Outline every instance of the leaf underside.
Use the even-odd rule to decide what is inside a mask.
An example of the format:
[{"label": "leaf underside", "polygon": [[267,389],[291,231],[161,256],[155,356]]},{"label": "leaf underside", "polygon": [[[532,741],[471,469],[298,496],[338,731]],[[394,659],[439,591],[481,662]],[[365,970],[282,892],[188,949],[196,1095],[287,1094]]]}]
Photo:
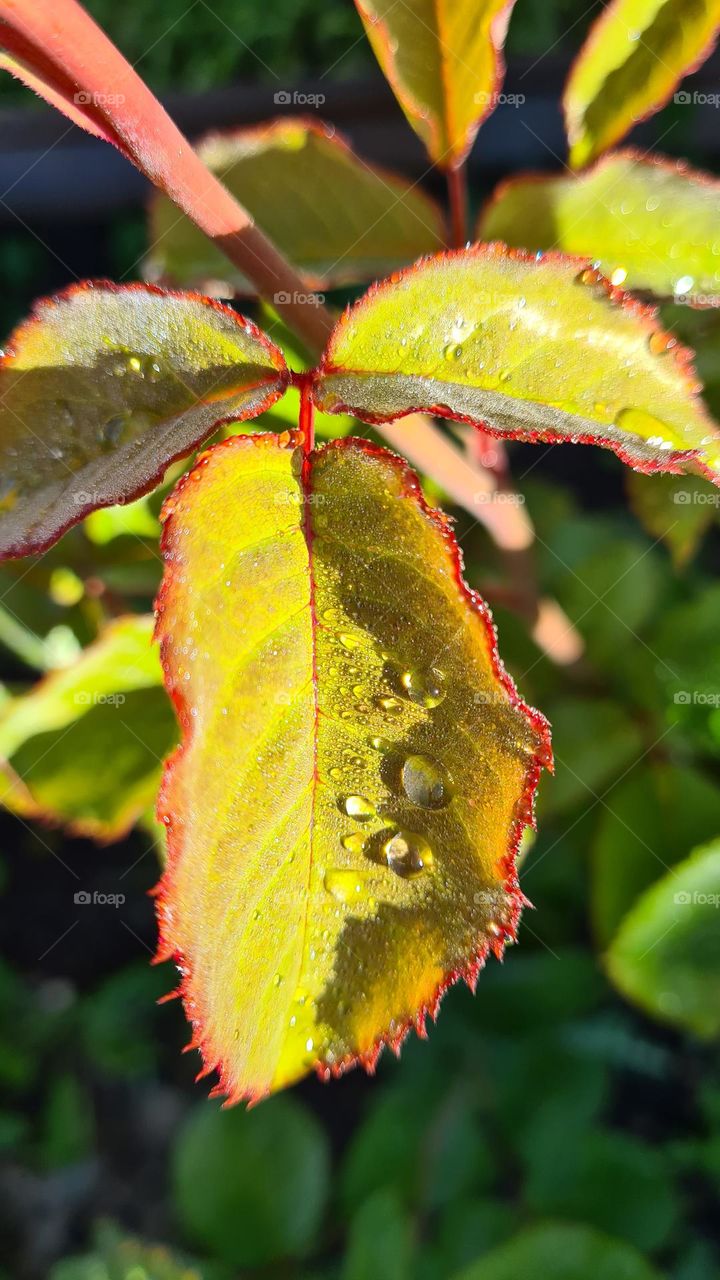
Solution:
[{"label": "leaf underside", "polygon": [[514,0],[402,0],[356,0],[356,5],[375,55],[411,126],[421,138],[433,163],[445,168],[455,167],[465,159],[483,119],[493,110],[504,73],[502,47]]},{"label": "leaf underside", "polygon": [[371,1070],[384,1042],[397,1048],[411,1024],[422,1030],[446,986],[461,977],[473,983],[490,947],[497,953],[515,932],[521,904],[513,857],[530,814],[539,768],[551,760],[546,722],[521,703],[497,656],[493,627],[484,604],[461,581],[459,555],[445,518],[425,507],[415,476],[400,459],[362,440],[338,440],[303,459],[296,436],[234,437],[209,451],[166,504],[164,542],[167,570],[157,607],[166,683],[177,705],[183,743],[168,765],[158,812],[168,828],[169,867],[158,888],[161,958],[175,958],[182,976],[180,989],[207,1072],[216,1069],[228,1100],[256,1099],[316,1069],[325,1078],[359,1061]]},{"label": "leaf underside", "polygon": [[590,162],[623,137],[629,129],[664,105],[680,79],[703,63],[714,46],[720,21],[714,0],[611,0],[595,23],[571,70],[563,97],[567,132],[570,145],[570,163],[577,168]]},{"label": "leaf underside", "polygon": [[590,257],[604,274],[631,289],[651,291],[660,297],[678,295],[697,306],[717,305],[720,299],[720,183],[710,175],[691,169],[685,162],[656,156],[647,158],[632,149],[606,155],[594,168],[577,175],[525,174],[503,183],[482,214],[477,229],[478,240],[501,239],[510,246],[532,250],[558,249],[566,253]]},{"label": "leaf underside", "polygon": [[689,353],[656,324],[655,312],[629,298],[584,261],[554,254],[536,256],[492,244],[432,257],[374,287],[344,314],[331,336],[314,390],[317,404],[326,411],[347,411],[368,422],[384,422],[419,409],[473,423],[498,435],[532,441],[591,443],[610,448],[636,469],[649,472],[691,470],[720,481],[720,432],[704,410]]},{"label": "leaf underside", "polygon": [[228,308],[197,295],[172,293],[141,285],[118,286],[89,283],[37,303],[32,317],[10,336],[0,369],[0,560],[42,550],[93,509],[131,500],[155,485],[170,462],[191,452],[222,421],[242,421],[263,411],[282,393],[288,376],[282,354],[255,327]]},{"label": "leaf underside", "polygon": [[[302,270],[310,285],[323,286],[375,279],[427,252],[441,248],[445,241],[442,215],[437,205],[417,187],[362,161],[331,128],[301,118],[279,120],[253,128],[209,135],[195,147],[203,161],[242,203],[281,251]],[[226,296],[235,290],[254,294],[255,289],[198,228],[165,196],[156,192],[150,206],[150,249],[145,275],[184,286],[207,287]]]}]

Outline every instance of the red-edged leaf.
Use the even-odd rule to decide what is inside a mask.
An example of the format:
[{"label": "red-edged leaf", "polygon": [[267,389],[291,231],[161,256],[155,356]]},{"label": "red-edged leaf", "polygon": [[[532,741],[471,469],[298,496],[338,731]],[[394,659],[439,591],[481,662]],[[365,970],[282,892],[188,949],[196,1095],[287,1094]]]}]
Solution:
[{"label": "red-edged leaf", "polygon": [[242,421],[261,413],[283,393],[288,375],[282,353],[252,324],[227,307],[198,295],[174,293],[143,285],[120,286],[88,283],[37,303],[33,315],[11,335],[0,365],[0,559],[42,550],[93,509],[133,499],[157,484],[170,462],[189,453],[223,421]]},{"label": "red-edged leaf", "polygon": [[168,687],[178,710],[184,740],[167,768],[159,810],[169,835],[169,866],[159,888],[160,957],[176,959],[195,1046],[231,1101],[260,1097],[314,1068],[326,1078],[359,1061],[371,1070],[384,1043],[397,1048],[413,1022],[420,1031],[448,985],[461,977],[473,984],[486,955],[515,934],[521,903],[514,860],[541,765],[551,763],[547,723],[523,704],[500,662],[487,606],[462,582],[460,556],[446,517],[425,506],[416,477],[398,457],[365,441],[342,439],[303,457],[297,435],[237,437],[208,451],[166,504],[163,547],[168,565],[158,605],[158,632]]},{"label": "red-edged leaf", "polygon": [[368,422],[384,422],[421,409],[472,423],[498,435],[533,441],[593,443],[610,448],[639,471],[695,470],[720,483],[720,433],[703,406],[689,353],[657,325],[655,314],[615,288],[585,261],[558,254],[532,255],[500,245],[481,245],[429,258],[375,286],[343,315],[329,341],[315,386],[316,403],[327,412],[346,410]]}]

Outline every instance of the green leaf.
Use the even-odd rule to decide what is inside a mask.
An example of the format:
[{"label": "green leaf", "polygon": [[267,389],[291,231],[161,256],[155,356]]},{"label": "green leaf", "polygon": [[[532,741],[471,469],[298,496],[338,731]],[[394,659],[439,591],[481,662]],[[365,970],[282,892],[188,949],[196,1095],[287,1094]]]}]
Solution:
[{"label": "green leaf", "polygon": [[297,1102],[285,1096],[248,1111],[237,1108],[225,1112],[204,1103],[193,1112],[180,1133],[174,1153],[174,1181],[176,1210],[187,1233],[209,1251],[236,1267],[259,1266],[291,1256],[305,1256],[315,1237],[328,1196],[329,1162],[326,1138],[317,1121]]},{"label": "green leaf", "polygon": [[611,448],[632,466],[645,471],[690,469],[720,481],[720,433],[704,411],[687,353],[655,325],[654,314],[632,302],[579,260],[551,254],[541,259],[496,245],[486,245],[430,258],[375,286],[344,314],[330,337],[315,389],[315,399],[322,409],[351,412],[368,422],[385,422],[420,409],[480,425],[498,435],[534,441],[595,443]]},{"label": "green leaf", "polygon": [[606,1276],[611,1280],[662,1280],[659,1275],[634,1248],[586,1226],[547,1223],[533,1226],[479,1260],[452,1280],[541,1280],[600,1280]]},{"label": "green leaf", "polygon": [[654,1017],[693,1032],[701,1038],[717,1038],[720,1032],[720,839],[694,852],[644,893],[623,921],[607,952],[607,972],[622,993]]},{"label": "green leaf", "polygon": [[684,162],[627,150],[607,155],[591,169],[578,175],[524,174],[502,183],[480,215],[477,239],[502,240],[510,246],[534,250],[556,249],[591,259],[609,279],[625,288],[650,291],[659,296],[680,295],[698,305],[712,305],[720,293],[720,233],[718,226],[720,183],[711,175],[693,169]]},{"label": "green leaf", "polygon": [[63,1073],[52,1079],[43,1119],[42,1158],[44,1166],[49,1169],[60,1168],[87,1158],[93,1148],[95,1130],[91,1096],[74,1075]]},{"label": "green leaf", "polygon": [[[372,279],[385,274],[421,255],[441,248],[446,240],[440,208],[415,184],[374,167],[356,155],[332,127],[301,119],[284,118],[252,128],[208,135],[195,148],[207,166],[241,202],[278,247],[306,276],[310,285],[323,287]],[[212,243],[167,197],[157,192],[150,205],[150,248],[144,274],[183,286],[205,287],[225,297],[236,291],[255,292],[252,286]]]},{"label": "green leaf", "polygon": [[72,666],[52,673],[24,695],[11,700],[0,712],[0,802],[20,816],[60,823],[77,833],[107,840],[122,836],[155,798],[164,757],[176,740],[175,717],[162,685],[158,655],[152,643],[153,617],[132,616],[109,623],[96,641],[82,652]]},{"label": "green leaf", "polygon": [[619,140],[631,127],[663,106],[682,77],[697,68],[711,52],[717,37],[719,19],[716,5],[695,0],[611,0],[594,24],[568,78],[563,100],[572,167],[582,167]]},{"label": "green leaf", "polygon": [[636,472],[627,472],[626,486],[630,503],[643,526],[652,537],[665,543],[670,550],[675,567],[682,568],[696,553],[705,534],[712,524],[720,522],[720,496],[716,487],[698,476],[685,475],[681,476],[665,475],[648,477]]},{"label": "green leaf", "polygon": [[342,1280],[376,1280],[380,1276],[385,1280],[412,1280],[412,1248],[411,1225],[397,1198],[390,1191],[379,1191],[360,1206],[352,1221],[347,1249],[341,1273]]},{"label": "green leaf", "polygon": [[597,803],[597,797],[603,795],[613,778],[621,774],[642,752],[642,733],[629,717],[627,708],[606,699],[601,701],[575,695],[561,698],[551,705],[556,773],[550,784],[544,783],[541,793],[542,812],[546,817],[559,815],[579,805],[590,807],[596,804],[599,812],[603,803]]},{"label": "green leaf", "polygon": [[0,369],[0,559],[46,549],[67,529],[96,508],[129,501],[154,486],[172,460],[186,455],[222,422],[256,416],[282,393],[288,376],[281,352],[253,325],[226,307],[199,296],[168,293],[145,285],[84,284],[37,303],[31,318],[12,333]]},{"label": "green leaf", "polygon": [[717,626],[720,608],[720,585],[713,584],[665,612],[657,629],[649,638],[649,642],[660,661],[653,664],[651,669],[654,680],[654,697],[674,735],[676,730],[704,752],[720,756],[720,632]]},{"label": "green leaf", "polygon": [[66,1259],[53,1266],[49,1280],[212,1280],[217,1275],[214,1267],[192,1264],[189,1260],[169,1251],[164,1245],[150,1245],[125,1235],[113,1223],[103,1223],[97,1230],[96,1251],[91,1254]]},{"label": "green leaf", "polygon": [[463,162],[472,145],[482,120],[494,110],[504,74],[502,48],[514,0],[405,0],[399,4],[391,0],[356,0],[356,5],[375,55],[409,122],[424,143],[433,164],[450,169]]},{"label": "green leaf", "polygon": [[602,945],[607,945],[623,918],[640,895],[671,866],[688,855],[693,847],[714,836],[718,827],[718,790],[716,785],[691,768],[646,763],[621,782],[614,790],[602,810],[593,847],[592,906],[595,931]]}]

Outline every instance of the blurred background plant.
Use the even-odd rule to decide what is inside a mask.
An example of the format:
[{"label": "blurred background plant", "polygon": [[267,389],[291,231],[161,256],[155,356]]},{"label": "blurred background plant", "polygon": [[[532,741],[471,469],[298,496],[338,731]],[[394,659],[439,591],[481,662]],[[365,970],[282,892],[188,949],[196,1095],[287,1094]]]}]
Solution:
[{"label": "blurred background plant", "polygon": [[[188,1033],[178,1004],[155,1005],[170,985],[166,974],[148,964],[156,933],[148,893],[157,879],[160,844],[151,813],[162,760],[176,731],[154,662],[137,663],[161,569],[157,543],[160,495],[95,513],[44,556],[0,568],[0,755],[10,763],[0,827],[4,937],[0,992],[4,1034],[0,1049],[0,1199],[5,1275],[20,1280],[217,1280],[262,1275],[312,1280],[461,1280],[590,1280],[611,1275],[619,1280],[706,1280],[720,1272],[716,1203],[720,1182],[720,935],[712,903],[720,901],[720,695],[697,699],[692,691],[720,688],[717,504],[676,498],[704,482],[629,475],[610,453],[510,445],[514,476],[536,528],[539,591],[557,600],[584,640],[585,655],[568,669],[554,666],[515,613],[495,603],[501,651],[526,700],[542,708],[553,724],[558,776],[542,785],[539,836],[525,854],[521,885],[537,909],[524,915],[519,948],[483,972],[476,994],[452,989],[427,1043],[407,1041],[400,1066],[386,1054],[373,1081],[356,1072],[327,1088],[313,1080],[252,1110],[221,1111],[193,1086],[196,1065],[178,1052]],[[156,89],[201,89],[264,77],[262,62],[289,76],[370,75],[375,69],[353,7],[344,0],[259,6],[253,0],[197,1],[179,18],[165,6],[90,0],[87,6]],[[2,327],[8,331],[36,297],[83,275],[137,278],[146,238],[143,213],[135,208],[81,230],[12,222],[0,239]],[[519,3],[510,28],[509,52],[539,58],[552,46],[576,48],[596,9],[568,0],[553,4]],[[708,402],[720,414],[719,315],[667,303],[665,321],[696,348]],[[454,509],[468,579],[491,597],[503,577],[503,561],[485,529],[465,511]],[[36,821],[42,807],[64,816],[65,831]],[[326,419],[321,436],[350,430],[350,420]],[[11,106],[28,96],[8,81],[0,91]],[[659,135],[672,119],[673,104],[655,120]],[[688,900],[680,925],[673,910],[679,892]],[[21,695],[49,672],[58,673],[26,699]],[[223,23],[243,37],[222,39]],[[90,834],[114,841],[98,849]]]}]

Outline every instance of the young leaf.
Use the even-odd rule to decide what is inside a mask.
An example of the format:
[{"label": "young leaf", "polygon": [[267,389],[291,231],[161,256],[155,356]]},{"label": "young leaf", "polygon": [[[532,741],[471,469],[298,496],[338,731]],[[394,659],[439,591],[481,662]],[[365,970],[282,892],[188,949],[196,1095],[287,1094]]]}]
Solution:
[{"label": "young leaf", "polygon": [[[424,253],[435,251],[446,243],[441,209],[417,187],[360,159],[331,128],[303,119],[279,119],[267,125],[207,136],[196,148],[203,162],[234,193],[284,254],[300,267],[312,286],[325,286],[376,278]],[[225,292],[254,290],[192,221],[181,215],[169,199],[158,193],[150,205],[150,251],[145,274],[183,285],[203,286],[208,280],[226,281]]]},{"label": "young leaf", "polygon": [[695,470],[720,483],[720,434],[703,407],[688,352],[656,325],[654,312],[629,299],[583,261],[554,254],[536,257],[498,245],[483,245],[429,258],[375,286],[343,315],[330,338],[315,388],[316,402],[325,410],[347,411],[368,422],[384,422],[419,409],[473,423],[498,435],[534,441],[595,443],[614,450],[624,460],[641,471]]},{"label": "young leaf", "polygon": [[0,369],[0,560],[45,549],[91,510],[135,498],[158,483],[169,463],[190,452],[222,422],[251,419],[273,403],[284,389],[288,374],[282,354],[256,327],[230,309],[199,295],[170,293],[145,285],[116,286],[105,283],[80,285],[36,304],[33,315],[11,335]]},{"label": "young leaf", "polygon": [[583,167],[624,136],[629,129],[664,106],[681,77],[698,68],[714,48],[720,23],[716,4],[695,0],[611,0],[595,23],[570,73],[563,100],[572,167]]},{"label": "young leaf", "polygon": [[20,816],[61,824],[76,833],[104,840],[117,839],[126,832],[152,801],[157,790],[163,758],[174,745],[176,734],[172,711],[162,687],[160,667],[152,641],[152,618],[135,615],[113,621],[69,668],[51,673],[26,694],[11,700],[0,713],[0,803]]},{"label": "young leaf", "polygon": [[720,900],[720,841],[716,840],[677,865],[643,895],[625,918],[610,947],[607,957],[608,972],[621,991],[653,1016],[687,1029],[704,1038],[716,1038],[720,1033],[720,1006],[716,997],[720,980],[720,948],[718,944],[717,911]]},{"label": "young leaf", "polygon": [[359,1061],[371,1070],[384,1042],[397,1048],[412,1023],[421,1031],[447,985],[462,977],[472,984],[487,953],[514,936],[521,902],[513,862],[541,765],[551,762],[546,722],[520,701],[497,656],[494,632],[485,605],[462,583],[459,554],[444,517],[425,506],[415,477],[399,458],[363,440],[337,440],[302,459],[298,436],[235,437],[204,455],[166,505],[166,574],[157,609],[166,681],[179,713],[184,743],[168,765],[158,810],[168,827],[169,861],[158,891],[161,958],[175,957],[183,976],[181,990],[207,1073],[217,1068],[227,1097],[255,1099],[296,1080],[314,1067],[326,1078]]},{"label": "young leaf", "polygon": [[527,174],[507,181],[499,187],[481,215],[476,232],[479,240],[501,239],[511,246],[535,250],[554,248],[591,258],[607,277],[629,289],[648,290],[660,296],[680,295],[697,306],[716,305],[720,292],[720,237],[718,230],[720,183],[712,176],[690,168],[686,163],[655,156],[648,159],[631,149],[607,155],[591,169],[578,175]]},{"label": "young leaf", "polygon": [[466,158],[482,121],[494,110],[504,71],[502,48],[514,0],[402,0],[356,0],[356,5],[372,48],[411,126],[421,138],[433,163],[448,170],[457,166]]}]

